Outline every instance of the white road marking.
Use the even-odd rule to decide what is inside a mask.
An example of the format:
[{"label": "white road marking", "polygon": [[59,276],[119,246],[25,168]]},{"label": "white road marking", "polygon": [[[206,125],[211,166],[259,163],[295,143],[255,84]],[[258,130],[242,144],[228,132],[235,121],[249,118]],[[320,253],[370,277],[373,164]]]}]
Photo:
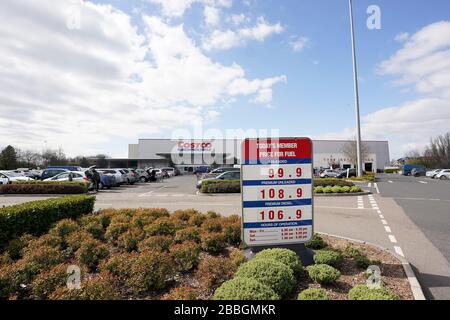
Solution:
[{"label": "white road marking", "polygon": [[402,247],[396,246],[394,246],[394,249],[396,253],[403,257],[405,257],[403,252],[401,248]]},{"label": "white road marking", "polygon": [[386,232],[388,233],[392,233],[391,228],[388,226],[384,226]]},{"label": "white road marking", "polygon": [[381,221],[383,225],[388,225],[387,221],[383,219]]},{"label": "white road marking", "polygon": [[378,210],[377,213],[380,214],[382,213],[381,210]]},{"label": "white road marking", "polygon": [[397,243],[397,240],[394,235],[388,235],[389,238],[392,243]]},{"label": "white road marking", "polygon": [[395,182],[389,180],[388,182],[392,184],[393,183]]},{"label": "white road marking", "polygon": [[166,186],[161,186],[163,187],[160,187],[155,190],[153,190],[149,192],[139,195],[138,197],[145,197],[149,196],[158,191],[162,189],[166,188]]},{"label": "white road marking", "polygon": [[380,215],[382,214],[379,215],[380,219],[384,219],[384,215]]},{"label": "white road marking", "polygon": [[428,182],[423,181],[419,181],[419,183],[426,184],[428,184]]},{"label": "white road marking", "polygon": [[369,183],[368,186],[368,188],[371,188],[372,187],[372,183]]},{"label": "white road marking", "polygon": [[380,191],[377,183],[373,184],[375,185],[376,190],[379,195],[380,193]]}]

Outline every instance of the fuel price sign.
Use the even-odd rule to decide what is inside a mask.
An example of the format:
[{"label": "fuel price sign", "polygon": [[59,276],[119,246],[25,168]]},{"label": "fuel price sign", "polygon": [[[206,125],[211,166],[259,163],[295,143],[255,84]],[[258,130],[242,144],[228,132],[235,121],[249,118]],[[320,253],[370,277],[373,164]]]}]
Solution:
[{"label": "fuel price sign", "polygon": [[243,237],[245,244],[251,247],[256,246],[262,246],[303,243],[311,240],[313,232],[313,223],[312,142],[309,138],[272,138],[260,139],[246,139],[242,146],[242,205]]}]

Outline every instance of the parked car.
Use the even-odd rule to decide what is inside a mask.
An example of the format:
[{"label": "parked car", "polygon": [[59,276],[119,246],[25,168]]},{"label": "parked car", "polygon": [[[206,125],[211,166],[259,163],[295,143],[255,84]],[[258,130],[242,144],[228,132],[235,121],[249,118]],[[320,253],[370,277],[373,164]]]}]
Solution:
[{"label": "parked car", "polygon": [[149,182],[155,182],[163,180],[165,174],[161,169],[151,168],[146,169],[146,170],[149,175]]},{"label": "parked car", "polygon": [[200,179],[197,182],[196,188],[200,189],[203,182],[205,181],[218,180],[229,181],[240,180],[241,178],[241,172],[239,171],[228,171],[230,172],[225,172],[217,176],[208,178]]},{"label": "parked car", "polygon": [[221,174],[225,172],[238,171],[240,171],[240,166],[239,168],[231,167],[220,167],[211,171],[210,174]]},{"label": "parked car", "polygon": [[0,185],[5,184],[10,184],[11,182],[7,176],[2,173],[0,173]]},{"label": "parked car", "polygon": [[32,181],[35,179],[30,178],[14,172],[12,171],[0,171],[0,174],[2,174],[2,176],[6,176],[11,184],[13,182],[28,181]]},{"label": "parked car", "polygon": [[53,177],[61,173],[66,172],[71,170],[59,168],[49,168],[51,169],[46,169],[43,171],[41,176],[40,179],[43,180]]},{"label": "parked car", "polygon": [[118,169],[98,169],[96,170],[105,175],[111,175],[115,177],[115,182],[117,187],[118,186],[122,184],[127,183],[127,176],[123,171],[123,173]]},{"label": "parked car", "polygon": [[340,172],[335,171],[331,169],[325,169],[320,175],[321,178],[337,178],[340,173]]},{"label": "parked car", "polygon": [[143,169],[136,169],[135,171],[138,175],[138,180],[142,182],[148,182],[150,177],[149,176],[148,172]]},{"label": "parked car", "polygon": [[85,171],[79,166],[49,166],[45,169],[65,169],[69,171]]},{"label": "parked car", "polygon": [[415,177],[424,176],[425,176],[427,171],[426,168],[413,168],[411,171],[411,175]]},{"label": "parked car", "polygon": [[168,177],[174,177],[176,175],[175,168],[171,167],[165,167],[160,169],[164,171],[167,173]]},{"label": "parked car", "polygon": [[432,178],[436,178],[435,177],[439,172],[443,170],[444,169],[433,169],[435,170],[427,171],[426,173],[426,177]]},{"label": "parked car", "polygon": [[426,170],[425,166],[421,165],[416,165],[406,164],[402,166],[401,174],[407,176],[411,175],[412,168],[413,169],[417,169]]},{"label": "parked car", "polygon": [[194,168],[196,169],[192,172],[197,175],[198,174],[208,173],[210,171],[210,167],[206,166],[201,166],[196,168]]},{"label": "parked car", "polygon": [[[340,178],[355,177],[357,176],[357,172],[356,169],[343,169],[341,170],[340,170],[338,175],[335,177]],[[348,173],[348,177],[347,175]]]},{"label": "parked car", "polygon": [[443,170],[442,170],[437,174],[435,178],[437,179],[444,180],[449,180],[450,178],[450,169],[445,169]]},{"label": "parked car", "polygon": [[[61,173],[60,173],[50,178],[45,179],[44,181],[72,181],[89,182],[89,179],[87,178],[85,173],[81,171],[66,171]],[[72,179],[70,179],[70,176],[72,176]]]},{"label": "parked car", "polygon": [[126,180],[127,184],[131,185],[135,184],[138,180],[137,174],[128,169],[121,168],[118,170],[126,174]]}]

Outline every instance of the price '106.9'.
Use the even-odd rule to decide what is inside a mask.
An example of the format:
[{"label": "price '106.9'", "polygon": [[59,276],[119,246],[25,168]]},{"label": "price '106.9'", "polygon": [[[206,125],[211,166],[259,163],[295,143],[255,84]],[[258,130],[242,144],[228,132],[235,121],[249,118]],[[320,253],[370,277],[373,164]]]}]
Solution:
[{"label": "price '106.9'", "polygon": [[[260,190],[262,199],[273,199],[277,198],[278,199],[283,199],[287,198],[286,194],[284,189],[279,189],[278,191],[275,189],[267,189],[269,190],[263,189],[265,190]],[[303,192],[302,188],[297,188],[296,192],[296,196],[298,199],[302,198],[303,194]],[[289,198],[292,198],[292,195],[290,195]]]},{"label": "price '106.9'", "polygon": [[[265,221],[267,220],[272,221],[276,219],[279,220],[284,220],[286,216],[285,212],[282,210],[277,211],[271,210],[269,211],[261,211],[260,214],[261,221]],[[295,213],[295,217],[298,221],[299,220],[302,218],[302,210],[298,209]],[[293,217],[287,217],[288,219]]]},{"label": "price '106.9'", "polygon": [[[271,168],[269,170],[269,178],[272,179],[276,178],[280,178],[280,179],[285,177],[285,170],[282,168],[277,169]],[[302,177],[302,168],[296,168],[295,173],[296,177]],[[289,177],[291,177],[290,175]]]}]

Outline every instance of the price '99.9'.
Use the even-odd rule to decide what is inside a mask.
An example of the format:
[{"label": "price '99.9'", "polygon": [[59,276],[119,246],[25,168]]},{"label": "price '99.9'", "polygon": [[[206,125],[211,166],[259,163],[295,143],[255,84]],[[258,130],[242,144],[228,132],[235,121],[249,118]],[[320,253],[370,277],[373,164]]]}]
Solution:
[{"label": "price '99.9'", "polygon": [[[273,169],[275,168],[270,168],[269,171],[269,178],[272,179],[278,178],[280,179],[285,178],[285,169],[283,168]],[[297,178],[300,178],[302,175],[302,167],[301,169],[300,167],[295,169],[295,174]]]}]

